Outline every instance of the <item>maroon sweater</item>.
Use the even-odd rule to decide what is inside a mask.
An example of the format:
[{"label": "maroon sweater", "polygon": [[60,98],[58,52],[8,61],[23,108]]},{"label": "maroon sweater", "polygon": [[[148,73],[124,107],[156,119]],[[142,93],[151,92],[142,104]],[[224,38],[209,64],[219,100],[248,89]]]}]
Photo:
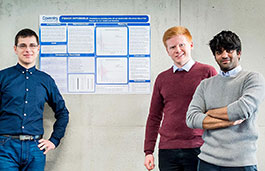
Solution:
[{"label": "maroon sweater", "polygon": [[[146,129],[144,151],[147,154],[153,154],[155,145],[157,138],[159,132],[160,138],[159,149],[173,149],[194,148],[202,146],[203,141],[201,137],[204,130],[196,129],[191,129],[186,126],[186,114],[189,104],[196,89],[199,84],[203,79],[208,78],[217,74],[216,70],[211,66],[197,62],[195,63],[189,71],[189,72],[184,71],[180,71],[173,73],[173,67],[159,74],[155,82],[154,87],[150,108],[149,115],[147,120]],[[161,127],[160,125],[162,118],[163,120]]]}]

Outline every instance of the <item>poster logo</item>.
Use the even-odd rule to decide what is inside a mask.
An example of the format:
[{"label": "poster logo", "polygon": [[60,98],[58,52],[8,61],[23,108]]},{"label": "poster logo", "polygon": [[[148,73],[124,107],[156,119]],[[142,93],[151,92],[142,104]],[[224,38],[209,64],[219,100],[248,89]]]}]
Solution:
[{"label": "poster logo", "polygon": [[48,22],[51,23],[57,23],[59,20],[59,18],[55,16],[42,16],[42,21],[46,23]]}]

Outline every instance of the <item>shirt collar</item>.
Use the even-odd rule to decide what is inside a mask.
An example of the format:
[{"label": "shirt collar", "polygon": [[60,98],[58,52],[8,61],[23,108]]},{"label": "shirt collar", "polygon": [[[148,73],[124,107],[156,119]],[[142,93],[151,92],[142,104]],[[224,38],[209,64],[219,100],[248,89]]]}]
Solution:
[{"label": "shirt collar", "polygon": [[189,71],[191,68],[195,63],[196,62],[192,59],[190,59],[183,67],[179,68],[174,64],[173,67],[173,72],[175,73],[177,71],[181,71],[185,70],[186,72],[190,72]]},{"label": "shirt collar", "polygon": [[225,72],[221,70],[220,69],[219,74],[223,77],[233,77],[242,70],[242,68],[240,65],[235,68],[227,72]]},{"label": "shirt collar", "polygon": [[17,63],[16,67],[19,71],[23,73],[29,71],[27,72],[32,72],[36,71],[36,67],[34,66],[28,69],[24,68],[23,66],[18,63]]}]

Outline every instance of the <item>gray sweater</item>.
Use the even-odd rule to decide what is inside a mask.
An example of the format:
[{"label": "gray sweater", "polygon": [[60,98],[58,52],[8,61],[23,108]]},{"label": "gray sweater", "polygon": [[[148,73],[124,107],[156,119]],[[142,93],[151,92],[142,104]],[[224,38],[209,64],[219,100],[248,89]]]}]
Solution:
[{"label": "gray sweater", "polygon": [[238,125],[212,130],[205,130],[203,135],[204,143],[201,148],[201,153],[199,154],[199,158],[207,162],[219,166],[238,167],[242,166],[255,165],[257,164],[256,153],[256,141],[258,137],[258,134],[256,122],[258,107],[264,98],[265,94],[265,84],[263,76],[258,73],[244,71],[240,71],[235,77],[223,77],[219,75],[202,81],[199,86],[198,86],[188,109],[186,119],[187,126],[191,128],[202,128],[202,123],[208,110],[227,106],[227,112],[230,121],[235,121],[241,119],[246,119],[245,121]]}]

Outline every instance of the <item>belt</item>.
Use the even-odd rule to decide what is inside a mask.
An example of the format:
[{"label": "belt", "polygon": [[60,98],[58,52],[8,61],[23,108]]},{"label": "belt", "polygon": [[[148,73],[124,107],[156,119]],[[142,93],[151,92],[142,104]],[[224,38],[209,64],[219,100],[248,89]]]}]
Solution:
[{"label": "belt", "polygon": [[44,136],[40,135],[36,135],[34,136],[32,135],[2,135],[0,136],[9,137],[13,139],[18,139],[22,141],[26,141],[27,140],[31,141],[34,140],[38,140],[42,138]]}]

